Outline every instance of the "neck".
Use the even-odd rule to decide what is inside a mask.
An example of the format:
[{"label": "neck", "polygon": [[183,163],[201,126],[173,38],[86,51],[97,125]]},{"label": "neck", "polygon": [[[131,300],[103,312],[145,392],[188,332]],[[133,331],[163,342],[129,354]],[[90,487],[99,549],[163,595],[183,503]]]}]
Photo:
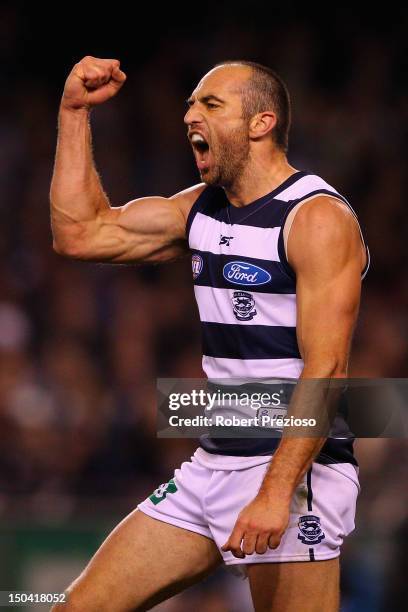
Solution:
[{"label": "neck", "polygon": [[244,170],[234,183],[224,188],[227,197],[230,203],[237,207],[242,207],[250,203],[272,191],[297,171],[288,162],[285,154],[280,152],[274,152],[273,157],[254,159],[250,159]]}]

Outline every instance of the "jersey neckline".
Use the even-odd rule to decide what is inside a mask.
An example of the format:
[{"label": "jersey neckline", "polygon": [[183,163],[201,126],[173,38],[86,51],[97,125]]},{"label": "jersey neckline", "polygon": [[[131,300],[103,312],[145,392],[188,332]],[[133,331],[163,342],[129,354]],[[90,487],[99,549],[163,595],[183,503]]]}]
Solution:
[{"label": "jersey neckline", "polygon": [[296,171],[270,192],[241,207],[238,207],[231,204],[226,195],[224,190],[225,201],[230,213],[232,223],[239,221],[248,216],[256,209],[275,197],[280,193],[303,177],[309,174],[305,171]]}]

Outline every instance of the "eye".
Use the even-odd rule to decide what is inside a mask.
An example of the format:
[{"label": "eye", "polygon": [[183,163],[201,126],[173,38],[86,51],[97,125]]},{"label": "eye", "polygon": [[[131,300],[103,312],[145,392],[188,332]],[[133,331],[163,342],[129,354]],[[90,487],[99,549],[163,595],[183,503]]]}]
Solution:
[{"label": "eye", "polygon": [[209,102],[207,102],[207,107],[211,109],[214,109],[219,107],[219,105],[215,103]]}]

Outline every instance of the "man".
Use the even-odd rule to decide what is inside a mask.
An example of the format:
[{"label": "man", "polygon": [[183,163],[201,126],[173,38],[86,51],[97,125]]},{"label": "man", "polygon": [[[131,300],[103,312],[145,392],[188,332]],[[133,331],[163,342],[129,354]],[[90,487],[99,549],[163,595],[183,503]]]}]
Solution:
[{"label": "man", "polygon": [[[134,200],[121,207],[112,208],[102,188],[92,157],[89,110],[113,97],[127,80],[118,61],[87,56],[75,65],[66,82],[59,114],[59,136],[50,195],[54,248],[60,254],[82,260],[120,262],[164,262],[193,251],[193,274],[203,333],[203,366],[208,378],[269,380],[345,378],[352,332],[358,310],[361,282],[368,265],[368,254],[354,212],[343,197],[319,177],[295,170],[286,159],[290,114],[289,95],[281,79],[266,67],[243,61],[222,63],[205,75],[190,96],[185,121],[202,182],[171,197],[147,197]],[[339,552],[343,537],[353,529],[358,484],[350,440],[284,436],[282,440],[204,440],[190,462],[184,462],[167,485],[162,485],[111,533],[78,579],[68,588],[68,603],[53,610],[145,610],[199,580],[224,561],[238,571],[246,570],[256,611],[339,610]],[[299,395],[290,404],[302,408],[305,396]]]}]

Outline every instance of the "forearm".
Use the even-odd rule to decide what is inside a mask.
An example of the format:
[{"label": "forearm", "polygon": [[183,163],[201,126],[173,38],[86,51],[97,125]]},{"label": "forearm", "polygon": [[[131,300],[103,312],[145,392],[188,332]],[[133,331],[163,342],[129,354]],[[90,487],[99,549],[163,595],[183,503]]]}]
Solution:
[{"label": "forearm", "polygon": [[89,118],[89,111],[85,109],[74,111],[61,108],[59,113],[58,124],[58,138],[53,176],[50,189],[51,221],[54,240],[54,244],[62,250],[72,242],[80,239],[88,223],[94,221],[101,210],[109,208],[109,201],[103,189],[94,165],[92,150],[92,139]]},{"label": "forearm", "polygon": [[339,385],[333,385],[334,389],[329,386],[331,379],[346,377],[346,366],[320,367],[318,364],[304,367],[303,371],[292,397],[287,413],[288,417],[316,419],[316,427],[305,427],[305,437],[302,437],[301,429],[294,427],[285,429],[279,445],[273,457],[266,473],[259,492],[272,497],[277,494],[289,501],[302,478],[307,471],[325,443],[332,422],[336,412],[340,390]]},{"label": "forearm", "polygon": [[259,493],[275,499],[277,494],[283,500],[289,502],[298,484],[311,465],[314,459],[318,454],[324,444],[326,438],[283,438],[270,464],[260,488]]}]

